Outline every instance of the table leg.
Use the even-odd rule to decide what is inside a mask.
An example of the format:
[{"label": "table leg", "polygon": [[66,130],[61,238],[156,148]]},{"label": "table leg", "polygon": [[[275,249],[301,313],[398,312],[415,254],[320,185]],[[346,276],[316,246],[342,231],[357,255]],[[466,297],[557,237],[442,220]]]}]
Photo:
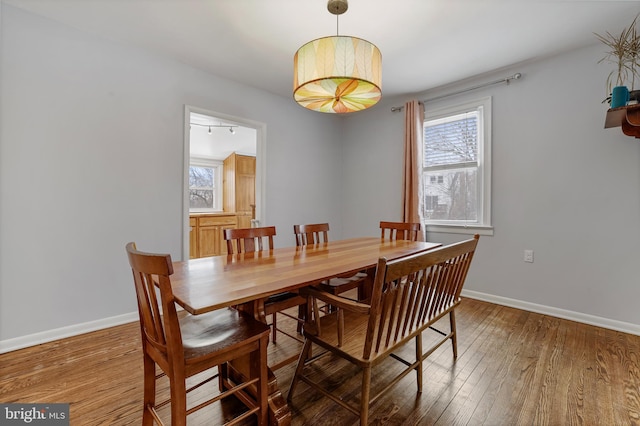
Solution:
[{"label": "table leg", "polygon": [[[276,377],[272,370],[268,367],[268,390],[269,424],[276,426],[289,426],[291,423],[291,412],[279,388]],[[249,373],[248,368],[249,364],[247,359],[241,359],[233,361],[229,367],[220,371],[223,376],[222,383],[226,386],[232,386],[234,382],[238,383],[243,376],[248,376]],[[264,305],[263,301],[255,301],[239,306],[238,309],[252,315],[257,319],[266,323],[266,317],[264,313]],[[256,391],[255,388],[249,388],[249,392],[254,396]]]},{"label": "table leg", "polygon": [[372,289],[375,276],[375,268],[370,268],[365,271],[367,273],[367,277],[364,278],[364,281],[361,286],[358,287],[358,300],[365,303],[370,303]]}]

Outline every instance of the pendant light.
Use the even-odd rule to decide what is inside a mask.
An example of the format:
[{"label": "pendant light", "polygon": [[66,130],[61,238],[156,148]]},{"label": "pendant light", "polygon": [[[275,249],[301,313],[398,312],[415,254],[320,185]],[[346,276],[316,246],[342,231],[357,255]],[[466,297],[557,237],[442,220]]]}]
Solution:
[{"label": "pendant light", "polygon": [[[350,113],[366,109],[376,104],[381,99],[381,76],[382,60],[380,50],[370,42],[356,37],[336,35],[317,39],[304,44],[294,55],[294,86],[293,97],[298,104],[313,111],[329,113]],[[348,9],[348,0],[329,0],[327,6],[330,13],[336,15],[336,19]]]}]

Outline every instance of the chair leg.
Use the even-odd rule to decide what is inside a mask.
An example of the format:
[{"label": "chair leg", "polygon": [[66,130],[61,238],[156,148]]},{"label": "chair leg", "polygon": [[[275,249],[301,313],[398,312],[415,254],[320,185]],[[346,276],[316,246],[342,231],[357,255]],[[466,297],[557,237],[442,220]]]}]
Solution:
[{"label": "chair leg", "polygon": [[156,368],[155,363],[149,356],[145,354],[143,363],[144,375],[144,387],[143,406],[144,408],[142,422],[142,426],[153,426],[154,422],[154,419],[149,409],[155,407],[156,386],[155,369]]},{"label": "chair leg", "polygon": [[268,384],[267,361],[267,351],[268,337],[259,340],[259,346],[258,350],[251,353],[250,358],[250,377],[259,377],[259,382],[257,387],[256,400],[257,405],[260,407],[260,411],[257,413],[259,426],[266,426],[268,423]]},{"label": "chair leg", "polygon": [[300,334],[302,333],[302,324],[303,322],[306,318],[306,313],[307,309],[306,308],[306,304],[302,305],[298,305],[298,319],[301,321],[298,321],[297,328],[297,333]]},{"label": "chair leg", "polygon": [[337,319],[338,325],[337,323],[338,328],[337,332],[338,336],[338,347],[342,347],[343,343],[344,325],[344,309],[339,308],[335,308],[337,309]]},{"label": "chair leg", "polygon": [[305,361],[309,358],[312,342],[305,338],[305,342],[299,356],[295,372],[290,385],[289,391],[287,397],[287,402],[291,403],[292,398],[300,376],[304,367]]},{"label": "chair leg", "polygon": [[422,358],[423,354],[422,343],[422,335],[421,333],[416,336],[416,358],[417,364],[416,368],[417,378],[418,393],[421,393],[423,389],[423,363]]},{"label": "chair leg", "polygon": [[362,426],[366,426],[368,423],[368,414],[370,398],[371,371],[371,366],[367,366],[363,368],[363,374],[361,396],[360,424]]},{"label": "chair leg", "polygon": [[272,342],[275,343],[276,343],[276,334],[277,330],[276,317],[276,313],[273,313],[272,316]]},{"label": "chair leg", "polygon": [[170,377],[170,386],[171,408],[171,426],[186,426],[186,380],[184,376],[180,377],[182,378]]},{"label": "chair leg", "polygon": [[226,388],[225,387],[228,381],[229,376],[228,371],[227,364],[226,362],[219,365],[218,366],[218,378],[219,390],[220,392],[224,392]]},{"label": "chair leg", "polygon": [[452,335],[451,339],[452,339],[453,358],[456,360],[458,355],[457,346],[457,334],[456,327],[455,314],[455,310],[451,310],[450,315],[450,328]]}]

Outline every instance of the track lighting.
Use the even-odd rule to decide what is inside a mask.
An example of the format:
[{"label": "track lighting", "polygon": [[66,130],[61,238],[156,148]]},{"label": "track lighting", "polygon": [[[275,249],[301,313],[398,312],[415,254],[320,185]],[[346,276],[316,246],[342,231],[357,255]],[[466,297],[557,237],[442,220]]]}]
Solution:
[{"label": "track lighting", "polygon": [[221,123],[216,125],[216,124],[211,125],[207,124],[194,123],[190,123],[191,126],[196,125],[196,126],[207,127],[208,129],[208,134],[211,135],[212,133],[212,127],[215,128],[228,128],[231,134],[235,134],[235,128],[239,126],[233,125],[221,124]]}]

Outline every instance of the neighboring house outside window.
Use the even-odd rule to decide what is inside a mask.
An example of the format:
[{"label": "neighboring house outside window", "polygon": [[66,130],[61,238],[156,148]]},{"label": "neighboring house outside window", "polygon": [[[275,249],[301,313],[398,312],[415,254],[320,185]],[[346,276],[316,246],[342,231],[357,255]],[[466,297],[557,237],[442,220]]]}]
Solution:
[{"label": "neighboring house outside window", "polygon": [[217,160],[192,158],[190,162],[189,171],[189,208],[191,212],[210,212],[222,210],[222,162]]},{"label": "neighboring house outside window", "polygon": [[469,232],[469,228],[473,228],[473,232],[492,234],[490,211],[491,179],[491,98],[485,98],[480,100],[435,110],[426,109],[424,127],[423,173],[424,215],[428,231],[437,232]]}]

